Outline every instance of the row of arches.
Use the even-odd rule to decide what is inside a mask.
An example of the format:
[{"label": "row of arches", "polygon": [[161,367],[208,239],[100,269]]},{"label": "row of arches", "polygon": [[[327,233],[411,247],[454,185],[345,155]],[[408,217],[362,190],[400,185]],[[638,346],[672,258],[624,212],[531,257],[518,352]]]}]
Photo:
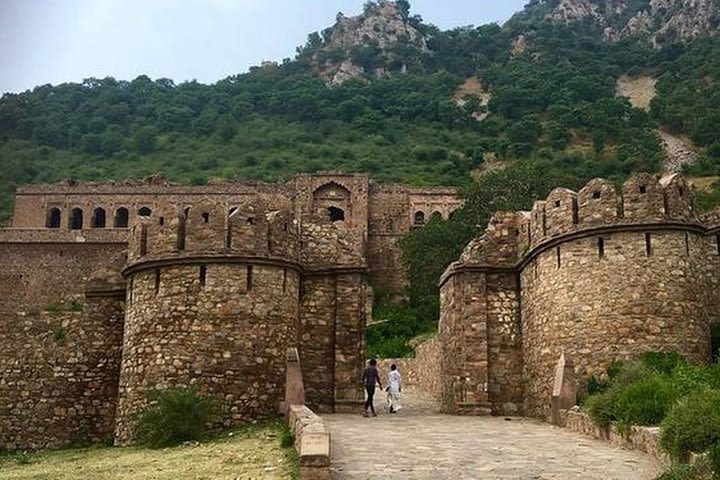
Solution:
[{"label": "row of arches", "polygon": [[[422,211],[418,211],[414,214],[413,221],[413,226],[419,227],[425,225],[427,221],[426,218],[426,214]],[[438,211],[436,211],[431,215],[431,219],[439,219],[443,218],[442,213]]]},{"label": "row of arches", "polygon": [[[69,213],[67,220],[67,225],[70,230],[82,230],[85,226],[85,217],[84,210],[78,207],[74,207]],[[109,222],[107,211],[101,207],[97,207],[92,212],[90,223],[90,228],[106,228]],[[46,221],[46,227],[56,229],[61,228],[62,224],[62,210],[58,207],[53,207],[47,210]],[[116,210],[112,219],[112,224],[113,228],[128,228],[130,212],[126,207],[121,207]],[[147,207],[143,207],[138,210],[138,215],[148,217],[152,214],[152,210]]]}]

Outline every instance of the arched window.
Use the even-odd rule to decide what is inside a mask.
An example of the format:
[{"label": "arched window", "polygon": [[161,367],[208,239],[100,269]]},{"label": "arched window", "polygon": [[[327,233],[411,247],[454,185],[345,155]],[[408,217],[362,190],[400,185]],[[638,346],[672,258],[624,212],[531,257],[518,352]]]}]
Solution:
[{"label": "arched window", "polygon": [[102,208],[98,207],[93,211],[92,224],[91,222],[92,228],[105,228],[106,224],[106,211]]},{"label": "arched window", "polygon": [[115,216],[114,223],[114,228],[127,228],[129,223],[129,212],[127,208],[122,207],[117,209]]},{"label": "arched window", "polygon": [[60,228],[61,222],[61,212],[59,208],[52,208],[47,212],[46,227],[49,228]]},{"label": "arched window", "polygon": [[425,216],[424,212],[420,211],[419,211],[414,214],[414,225],[417,226],[421,226],[425,224]]},{"label": "arched window", "polygon": [[331,221],[351,221],[352,214],[351,193],[346,187],[334,182],[330,182],[313,191],[313,204],[312,211],[320,218],[329,216]]},{"label": "arched window", "polygon": [[328,210],[329,217],[331,222],[336,223],[334,222],[344,221],[345,219],[345,212],[341,208],[333,207],[329,207]]},{"label": "arched window", "polygon": [[71,215],[69,221],[69,226],[71,230],[81,230],[83,227],[83,210],[79,208],[75,208],[71,211]]},{"label": "arched window", "polygon": [[153,211],[149,208],[147,207],[143,207],[138,210],[138,215],[145,217],[147,217],[151,216],[152,212]]},{"label": "arched window", "polygon": [[440,220],[443,218],[441,213],[437,211],[433,213],[431,217],[432,220]]}]

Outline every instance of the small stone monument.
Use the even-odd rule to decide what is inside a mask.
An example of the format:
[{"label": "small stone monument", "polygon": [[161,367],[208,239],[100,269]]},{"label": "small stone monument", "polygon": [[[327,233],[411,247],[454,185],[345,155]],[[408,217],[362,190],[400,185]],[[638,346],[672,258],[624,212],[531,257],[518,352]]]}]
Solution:
[{"label": "small stone monument", "polygon": [[561,426],[562,421],[561,416],[561,411],[571,409],[576,403],[576,386],[574,366],[572,359],[566,355],[563,349],[555,370],[555,376],[552,400],[551,414],[552,418],[551,420],[553,425]]}]

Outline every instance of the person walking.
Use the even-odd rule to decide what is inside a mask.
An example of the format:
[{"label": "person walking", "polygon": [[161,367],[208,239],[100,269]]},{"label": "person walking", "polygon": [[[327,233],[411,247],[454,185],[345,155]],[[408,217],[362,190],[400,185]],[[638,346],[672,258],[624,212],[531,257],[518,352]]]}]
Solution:
[{"label": "person walking", "polygon": [[397,413],[402,408],[401,401],[401,386],[402,380],[401,375],[395,364],[391,364],[391,371],[388,376],[388,388],[387,386],[388,393],[389,413]]},{"label": "person walking", "polygon": [[368,366],[363,373],[363,382],[367,394],[367,398],[365,403],[363,416],[367,417],[371,414],[374,418],[376,416],[373,401],[376,383],[382,390],[382,386],[379,373],[376,367],[377,363],[375,359],[371,359]]}]

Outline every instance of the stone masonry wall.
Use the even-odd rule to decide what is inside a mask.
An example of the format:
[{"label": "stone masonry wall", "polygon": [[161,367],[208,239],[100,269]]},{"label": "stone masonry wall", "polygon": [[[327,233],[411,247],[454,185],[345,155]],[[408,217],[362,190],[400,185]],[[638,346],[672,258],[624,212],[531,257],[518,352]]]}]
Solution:
[{"label": "stone masonry wall", "polygon": [[313,410],[324,413],[353,408],[363,397],[361,381],[365,347],[364,337],[366,321],[371,313],[368,309],[368,297],[371,293],[363,272],[350,273],[327,272],[308,276],[303,281],[300,320],[300,342],[299,346],[307,403]]},{"label": "stone masonry wall", "polygon": [[335,336],[335,315],[337,298],[336,291],[335,276],[331,274],[325,275],[315,275],[305,278],[302,286],[300,324],[300,341],[299,345],[300,361],[302,366],[307,405],[314,411],[320,413],[330,413],[334,411],[334,388],[333,384],[335,376],[334,368]]},{"label": "stone masonry wall", "polygon": [[396,293],[405,291],[406,281],[403,274],[404,270],[401,260],[401,252],[398,242],[411,229],[410,204],[407,186],[397,185],[372,185],[370,198],[369,217],[369,227],[367,245],[367,253],[368,263],[371,267],[370,276],[373,285],[383,290]]},{"label": "stone masonry wall", "polygon": [[125,243],[89,243],[83,242],[54,244],[47,242],[48,238],[44,237],[45,242],[18,242],[0,243],[0,311],[12,312],[19,311],[37,311],[48,306],[69,307],[74,300],[81,301],[86,284],[90,282],[92,275],[99,269],[114,267],[118,272],[121,267],[120,257],[125,248]]},{"label": "stone masonry wall", "polygon": [[565,242],[538,254],[522,270],[522,323],[526,394],[526,414],[543,417],[549,412],[555,365],[563,349],[573,358],[579,377],[586,383],[588,376],[601,374],[612,360],[629,358],[649,350],[675,350],[694,361],[703,362],[709,360],[708,333],[709,318],[705,303],[705,267],[711,245],[706,237],[694,231],[648,231],[603,233],[604,250],[602,256],[598,245],[599,237],[593,236]]},{"label": "stone masonry wall", "polygon": [[519,294],[516,274],[512,271],[505,273],[489,273],[482,271],[466,270],[453,273],[441,287],[441,315],[438,339],[442,343],[441,376],[444,383],[441,396],[444,409],[451,412],[470,413],[519,414],[522,410],[522,337],[520,323]]},{"label": "stone masonry wall", "polygon": [[132,416],[145,406],[147,389],[183,385],[196,387],[200,394],[212,396],[230,408],[223,421],[225,425],[235,425],[244,420],[274,415],[284,394],[285,350],[297,343],[299,312],[298,308],[299,274],[295,269],[269,265],[235,264],[197,264],[165,267],[140,271],[130,276],[124,337],[117,427],[116,434],[121,443],[132,440]]},{"label": "stone masonry wall", "polygon": [[112,437],[116,405],[123,327],[123,300],[109,297],[90,299],[85,303],[83,312],[39,313],[0,313],[0,436],[0,447],[8,449],[35,449],[60,447],[75,443],[98,442]]},{"label": "stone masonry wall", "polygon": [[490,413],[490,405],[488,401],[488,346],[486,288],[486,278],[483,272],[462,272],[454,276],[441,286],[441,314],[438,329],[438,337],[443,353],[440,367],[442,372],[441,403],[442,409],[449,413]]},{"label": "stone masonry wall", "polygon": [[390,371],[391,364],[395,364],[401,375],[402,381],[404,385],[415,387],[432,396],[439,399],[440,395],[440,387],[441,373],[440,368],[441,348],[436,336],[420,344],[415,347],[415,356],[411,358],[384,359],[378,360],[378,368],[384,385],[388,383],[387,377]]},{"label": "stone masonry wall", "polygon": [[486,297],[487,307],[488,381],[488,394],[493,414],[502,415],[516,415],[522,412],[523,384],[522,331],[520,319],[520,293],[516,273],[487,274],[487,288]]}]

